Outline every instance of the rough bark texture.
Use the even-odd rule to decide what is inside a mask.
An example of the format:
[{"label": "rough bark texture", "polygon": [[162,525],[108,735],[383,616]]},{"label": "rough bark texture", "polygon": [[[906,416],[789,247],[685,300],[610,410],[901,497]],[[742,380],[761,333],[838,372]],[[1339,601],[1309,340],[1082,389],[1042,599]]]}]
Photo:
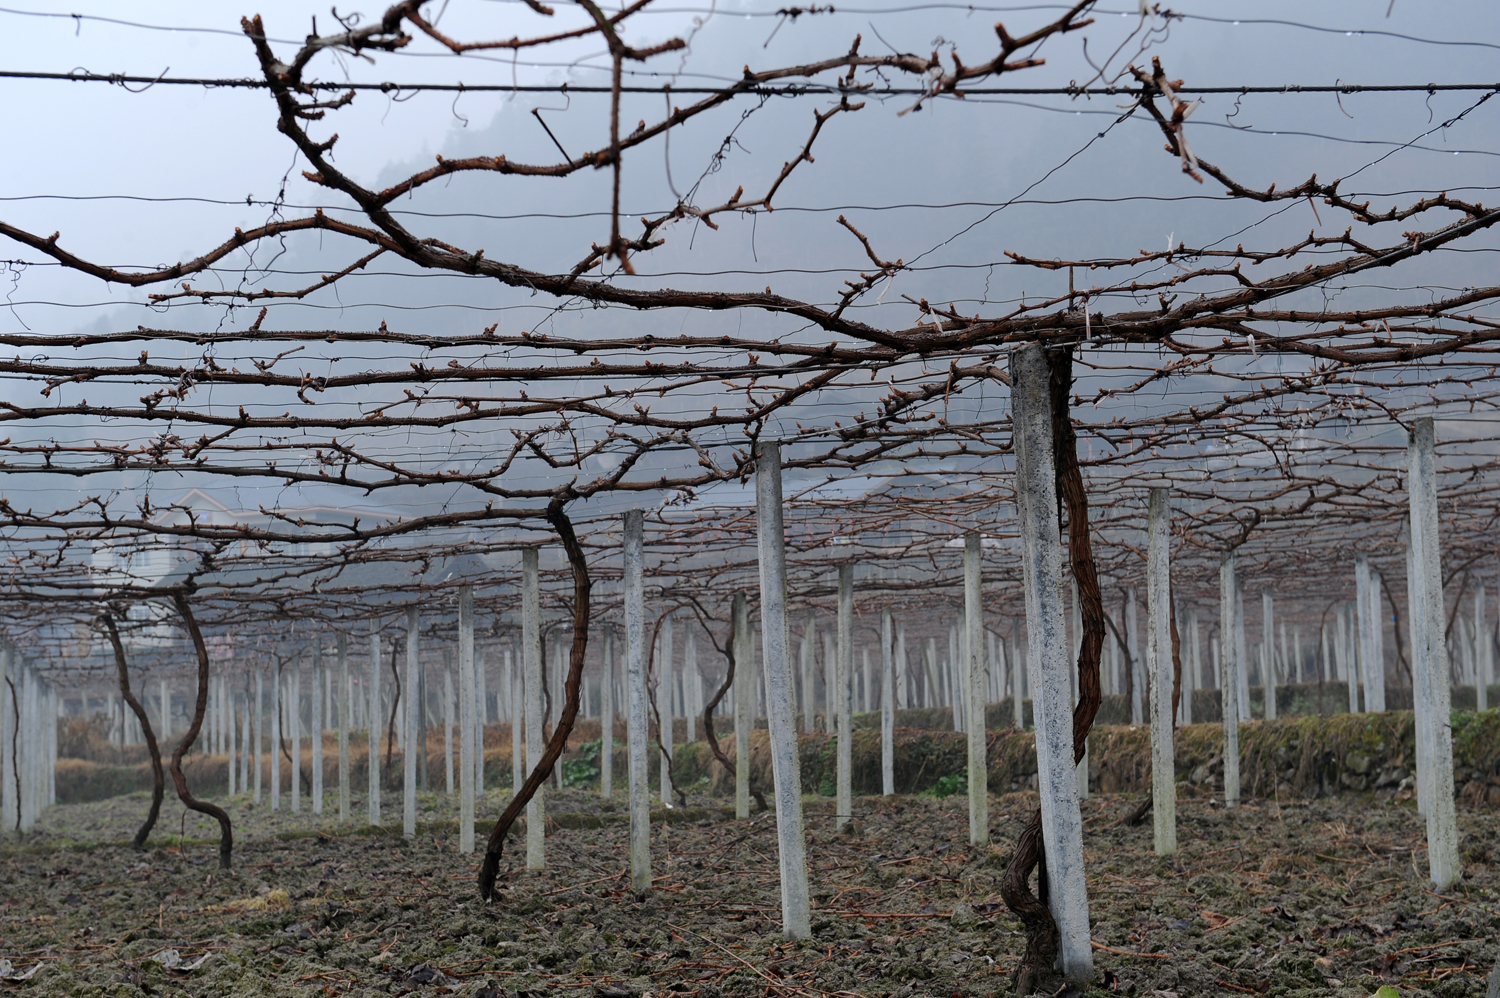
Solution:
[{"label": "rough bark texture", "polygon": [[[1076,438],[1069,415],[1069,392],[1072,386],[1072,352],[1068,347],[1049,353],[1054,459],[1060,517],[1066,512],[1070,565],[1078,587],[1083,634],[1078,661],[1078,699],[1073,718],[1075,766],[1084,757],[1091,728],[1101,700],[1099,665],[1105,630],[1105,619],[1089,534],[1088,505],[1076,453]],[[1002,900],[1021,919],[1027,940],[1026,949],[1011,979],[1019,995],[1029,995],[1053,972],[1060,946],[1058,930],[1049,909],[1046,861],[1043,847],[1041,810],[1035,812],[1018,839],[1016,851],[1001,884]],[[1030,892],[1029,879],[1034,868],[1038,875],[1038,894]]]},{"label": "rough bark texture", "polygon": [[158,743],[145,708],[137,699],[131,689],[126,656],[115,624],[111,616],[105,614],[100,618],[104,624],[114,651],[121,694],[138,719],[149,751],[153,777],[152,800],[148,815],[133,837],[132,844],[136,850],[141,850],[158,819],[164,795],[164,775]]},{"label": "rough bark texture", "polygon": [[591,582],[586,557],[560,499],[555,499],[548,507],[547,518],[559,534],[570,564],[574,585],[572,642],[563,709],[544,752],[491,830],[479,876],[480,895],[486,901],[493,900],[505,838],[517,818],[553,769],[564,751],[580,706],[580,690],[589,631]]},{"label": "rough bark texture", "polygon": [[[1174,732],[1177,728],[1177,721],[1182,689],[1181,641],[1175,606],[1175,589],[1169,589],[1171,594],[1169,612],[1172,658],[1173,662],[1172,724]],[[1199,677],[1195,677],[1196,684]]]},{"label": "rough bark texture", "polygon": [[221,830],[220,853],[220,868],[226,870],[231,869],[233,837],[230,819],[225,811],[213,804],[197,800],[189,790],[181,766],[182,757],[195,741],[201,729],[208,699],[209,658],[202,635],[185,597],[180,593],[174,596],[174,602],[192,639],[198,662],[197,690],[194,714],[188,730],[173,752],[171,766],[174,783],[178,796],[189,809],[212,816],[218,821]]}]

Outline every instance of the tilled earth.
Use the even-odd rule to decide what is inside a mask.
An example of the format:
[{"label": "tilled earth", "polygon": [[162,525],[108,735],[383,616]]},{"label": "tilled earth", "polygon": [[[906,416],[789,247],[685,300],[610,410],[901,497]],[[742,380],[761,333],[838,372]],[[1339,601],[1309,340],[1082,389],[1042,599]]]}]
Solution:
[{"label": "tilled earth", "polygon": [[[522,873],[517,839],[508,846],[504,900],[487,906],[476,899],[477,858],[456,855],[455,802],[426,794],[417,839],[400,838],[399,798],[387,800],[386,830],[338,825],[333,815],[273,813],[239,798],[228,804],[236,823],[235,871],[217,870],[216,829],[169,799],[147,852],[133,853],[127,842],[147,803],[141,795],[50,809],[38,831],[0,846],[0,955],[29,980],[0,983],[0,991],[116,997],[391,994],[655,996],[788,995],[1003,995],[1024,941],[997,893],[1012,841],[1035,804],[1035,794],[1007,794],[992,801],[994,845],[975,851],[968,846],[966,799],[917,796],[861,799],[855,834],[835,835],[829,799],[808,798],[808,846],[815,908],[813,939],[793,944],[781,939],[773,816],[735,821],[717,800],[698,798],[653,829],[653,894],[641,900],[627,890],[624,803],[575,790],[548,794],[547,870]],[[1098,796],[1084,802],[1098,989],[1126,994],[1363,996],[1390,982],[1404,995],[1482,995],[1500,949],[1500,821],[1494,813],[1459,812],[1467,864],[1463,882],[1440,896],[1425,878],[1424,824],[1410,805],[1357,796],[1298,802],[1253,801],[1230,812],[1200,799],[1179,801],[1179,857],[1154,857],[1150,822],[1125,824],[1138,797]],[[489,794],[478,813],[498,814],[505,792]]]}]

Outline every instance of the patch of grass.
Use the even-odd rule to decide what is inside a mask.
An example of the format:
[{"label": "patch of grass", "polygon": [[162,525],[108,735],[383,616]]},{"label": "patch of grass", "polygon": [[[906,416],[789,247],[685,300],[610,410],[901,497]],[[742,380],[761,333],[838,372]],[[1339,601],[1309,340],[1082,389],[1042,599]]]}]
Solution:
[{"label": "patch of grass", "polygon": [[968,784],[967,773],[954,773],[939,778],[926,793],[934,797],[943,798],[959,794],[965,794],[968,790]]}]

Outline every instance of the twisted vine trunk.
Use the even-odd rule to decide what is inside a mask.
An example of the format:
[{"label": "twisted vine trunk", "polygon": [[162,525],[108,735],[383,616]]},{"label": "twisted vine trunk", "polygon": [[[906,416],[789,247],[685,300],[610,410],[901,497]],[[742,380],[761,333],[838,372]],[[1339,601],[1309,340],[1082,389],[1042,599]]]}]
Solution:
[{"label": "twisted vine trunk", "polygon": [[[1074,762],[1077,766],[1085,754],[1088,735],[1099,708],[1101,696],[1099,666],[1105,631],[1105,619],[1089,534],[1088,503],[1077,458],[1076,438],[1069,414],[1069,395],[1072,385],[1072,347],[1048,352],[1054,464],[1061,519],[1065,510],[1071,568],[1077,582],[1083,631],[1078,663],[1078,701],[1073,715]],[[1002,899],[1022,922],[1027,941],[1025,951],[1012,979],[1019,995],[1029,995],[1052,971],[1060,951],[1060,935],[1047,903],[1049,894],[1041,815],[1037,809],[1018,838],[1016,850],[1001,884]],[[1030,889],[1031,871],[1037,871],[1038,889],[1034,896]]]},{"label": "twisted vine trunk", "polygon": [[561,713],[543,753],[524,783],[518,790],[491,830],[481,866],[478,884],[481,897],[487,902],[494,898],[505,837],[522,811],[551,772],[563,753],[580,707],[580,689],[588,638],[591,583],[585,554],[563,507],[563,499],[554,499],[548,506],[546,517],[558,534],[569,561],[574,584],[574,615],[568,674],[565,681],[565,699]]},{"label": "twisted vine trunk", "polygon": [[140,724],[149,752],[154,780],[151,805],[147,817],[135,834],[131,844],[135,850],[142,850],[149,835],[158,819],[164,795],[164,773],[158,744],[146,710],[134,695],[130,684],[127,661],[115,622],[110,615],[104,614],[101,619],[105,626],[114,652],[120,689],[122,697],[135,714]]},{"label": "twisted vine trunk", "polygon": [[[725,679],[716,693],[704,708],[703,727],[707,744],[718,762],[729,773],[735,773],[735,768],[719,745],[714,726],[713,713],[733,684],[736,672],[735,642],[738,638],[735,616],[731,613],[731,624],[729,636],[722,651],[728,661]],[[748,790],[756,801],[758,812],[769,810],[764,794],[752,781]],[[749,759],[741,760],[743,765],[749,766]]]},{"label": "twisted vine trunk", "polygon": [[192,639],[198,662],[197,688],[194,714],[188,730],[174,750],[171,762],[171,771],[178,796],[189,809],[214,817],[219,823],[221,832],[220,849],[220,868],[226,870],[231,868],[233,837],[229,816],[223,809],[213,804],[196,799],[189,790],[181,765],[182,757],[195,741],[200,732],[207,704],[209,679],[209,659],[204,640],[185,596],[180,593],[174,595],[174,602]]}]

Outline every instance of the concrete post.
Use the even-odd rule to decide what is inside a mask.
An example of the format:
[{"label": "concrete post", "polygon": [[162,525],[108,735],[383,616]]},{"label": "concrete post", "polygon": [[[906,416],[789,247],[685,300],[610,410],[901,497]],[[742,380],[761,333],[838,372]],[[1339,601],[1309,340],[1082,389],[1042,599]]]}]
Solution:
[{"label": "concrete post", "polygon": [[1279,648],[1278,658],[1280,665],[1280,677],[1284,684],[1295,684],[1297,680],[1296,666],[1288,654],[1287,635],[1287,626],[1284,618],[1278,620]]},{"label": "concrete post", "polygon": [[656,703],[659,719],[659,742],[661,750],[659,758],[659,792],[664,808],[673,808],[669,762],[674,748],[674,699],[676,677],[674,665],[674,622],[669,612],[661,627],[658,645]]},{"label": "concrete post", "polygon": [[[232,702],[232,694],[226,677],[221,677],[218,681],[219,693],[216,707],[219,713],[221,751],[226,757],[226,788],[228,796],[233,797],[236,790],[236,779],[234,728],[234,720]],[[115,717],[115,697],[108,700],[112,721]],[[115,731],[111,730],[111,740],[115,738]]]},{"label": "concrete post", "polygon": [[379,621],[371,619],[369,629],[370,651],[366,695],[365,720],[368,748],[367,764],[368,776],[368,822],[372,827],[381,825],[380,734],[381,696],[381,645]]},{"label": "concrete post", "polygon": [[1013,700],[1013,723],[1017,730],[1025,730],[1024,698],[1027,680],[1030,671],[1029,646],[1027,655],[1023,655],[1021,651],[1020,621],[1012,617],[1011,626],[1011,657],[1013,665],[1011,671],[1011,692]]},{"label": "concrete post", "polygon": [[1262,590],[1262,635],[1263,663],[1262,674],[1263,696],[1263,717],[1267,720],[1274,720],[1277,716],[1277,707],[1275,695],[1276,679],[1274,635],[1273,599],[1270,590]]},{"label": "concrete post", "polygon": [[1016,494],[1019,498],[1026,613],[1029,641],[1044,850],[1050,894],[1047,901],[1059,931],[1061,972],[1073,983],[1087,984],[1093,973],[1079,801],[1075,769],[1066,632],[1062,596],[1061,542],[1054,466],[1048,367],[1041,344],[1029,343],[1011,353],[1013,444],[1016,455]]},{"label": "concrete post", "polygon": [[816,615],[810,608],[807,613],[799,650],[799,668],[802,684],[802,732],[812,733],[816,727],[816,690],[814,676],[814,661],[817,637],[816,628]]},{"label": "concrete post", "polygon": [[1370,666],[1365,678],[1366,686],[1366,711],[1382,713],[1386,711],[1386,687],[1383,630],[1384,615],[1381,608],[1382,577],[1371,567],[1368,574],[1367,594],[1369,603],[1368,615],[1371,623],[1371,647]]},{"label": "concrete post", "polygon": [[[1379,712],[1386,712],[1386,677],[1384,647],[1384,624],[1385,616],[1382,610],[1381,597],[1383,587],[1381,575],[1372,568],[1370,574],[1370,589],[1373,655],[1372,659],[1374,672],[1373,684],[1367,691],[1367,708]],[[1369,703],[1373,703],[1375,707],[1369,707]]]},{"label": "concrete post", "polygon": [[1454,793],[1450,696],[1448,655],[1444,639],[1446,620],[1439,541],[1434,421],[1429,416],[1414,420],[1411,431],[1408,468],[1411,550],[1416,585],[1412,610],[1413,620],[1422,619],[1420,643],[1413,642],[1418,676],[1415,693],[1428,721],[1426,732],[1429,780],[1427,823],[1430,878],[1439,892],[1448,889],[1460,876]]},{"label": "concrete post", "polygon": [[1137,616],[1137,591],[1132,587],[1127,590],[1127,600],[1125,609],[1126,627],[1126,645],[1130,660],[1127,666],[1131,671],[1131,724],[1138,725],[1144,723],[1145,712],[1144,703],[1145,669],[1139,644]]},{"label": "concrete post", "polygon": [[1347,682],[1349,714],[1359,713],[1359,689],[1362,666],[1359,652],[1360,638],[1356,618],[1357,598],[1354,605],[1347,605],[1341,612],[1343,645],[1344,653],[1342,657]]},{"label": "concrete post", "polygon": [[961,647],[959,624],[955,623],[949,625],[948,656],[941,669],[943,686],[947,695],[947,701],[953,717],[953,727],[956,732],[964,732],[966,728],[966,715],[963,703],[963,691],[966,686],[966,672],[962,678],[959,673],[967,657]]},{"label": "concrete post", "polygon": [[[539,764],[543,751],[542,725],[543,721],[541,622],[539,579],[539,552],[535,547],[522,550],[522,661],[525,689],[525,770],[532,770]],[[527,803],[526,868],[533,871],[545,868],[545,782],[539,785],[533,798]]]},{"label": "concrete post", "polygon": [[1222,673],[1220,678],[1223,727],[1224,796],[1226,807],[1236,807],[1240,802],[1239,741],[1238,725],[1242,717],[1240,699],[1242,687],[1240,678],[1243,668],[1240,656],[1242,642],[1236,640],[1240,604],[1236,574],[1236,554],[1232,550],[1224,553],[1220,567],[1220,620]]},{"label": "concrete post", "polygon": [[885,609],[881,616],[881,736],[882,794],[889,797],[895,793],[894,772],[895,675],[892,644],[893,638],[893,623],[890,611]]},{"label": "concrete post", "polygon": [[310,732],[311,748],[311,810],[314,815],[322,815],[324,789],[323,762],[324,698],[325,686],[319,633],[314,632],[315,641],[312,652],[313,681],[311,703],[311,728]]},{"label": "concrete post", "polygon": [[685,743],[691,745],[695,740],[697,714],[700,707],[700,675],[697,660],[696,628],[689,624],[684,628],[682,681],[683,695],[683,711],[685,722]]},{"label": "concrete post", "polygon": [[1482,712],[1488,710],[1487,695],[1487,687],[1492,670],[1493,652],[1485,617],[1485,585],[1481,583],[1477,586],[1474,602],[1475,662],[1476,710]]},{"label": "concrete post", "polygon": [[1183,676],[1179,700],[1179,717],[1181,725],[1189,725],[1193,723],[1193,695],[1200,683],[1197,609],[1188,610],[1185,621],[1180,618],[1181,637],[1186,637],[1189,643],[1184,656],[1187,660],[1182,669]]},{"label": "concrete post", "polygon": [[474,653],[473,732],[474,764],[474,792],[477,800],[482,798],[485,788],[484,776],[485,772],[485,728],[489,720],[487,682],[487,667],[486,656],[481,648],[475,646]]},{"label": "concrete post", "polygon": [[1236,656],[1238,683],[1238,704],[1240,721],[1245,722],[1251,720],[1251,712],[1249,690],[1249,659],[1246,648],[1246,640],[1243,586],[1236,575],[1234,598],[1234,629],[1233,634],[1236,647]]},{"label": "concrete post", "polygon": [[460,776],[459,855],[471,855],[475,850],[475,795],[476,689],[474,633],[473,587],[466,585],[459,588],[458,609],[458,666],[459,670]]},{"label": "concrete post", "polygon": [[1408,618],[1411,636],[1416,762],[1415,773],[1418,814],[1427,817],[1431,812],[1429,801],[1432,781],[1429,771],[1431,741],[1427,730],[1430,720],[1427,702],[1421,692],[1426,686],[1426,660],[1417,650],[1426,647],[1425,625],[1427,617],[1419,611],[1418,592],[1420,588],[1409,519],[1404,533],[1407,580]]},{"label": "concrete post", "polygon": [[1371,602],[1370,570],[1367,555],[1361,552],[1356,554],[1355,563],[1357,642],[1357,659],[1365,691],[1365,712],[1373,712],[1375,668],[1374,631],[1379,616],[1372,616],[1372,611],[1377,609]]},{"label": "concrete post", "polygon": [[648,695],[645,654],[644,587],[644,522],[642,510],[629,510],[624,515],[623,580],[626,641],[628,786],[630,821],[630,866],[632,887],[639,895],[651,890],[650,826],[648,774]]},{"label": "concrete post", "polygon": [[262,732],[264,725],[264,669],[257,668],[255,674],[255,695],[253,709],[254,718],[253,729],[253,802],[259,804],[262,798],[263,758]]},{"label": "concrete post", "polygon": [[836,713],[836,779],[835,830],[842,831],[852,822],[852,719],[851,690],[854,664],[853,647],[853,563],[845,562],[838,566],[838,589],[837,652],[834,673],[832,705]]},{"label": "concrete post", "polygon": [[600,687],[601,699],[600,713],[601,723],[600,773],[600,792],[602,798],[609,799],[612,794],[614,728],[615,721],[614,700],[614,631],[606,628],[603,638]]},{"label": "concrete post", "polygon": [[896,705],[897,710],[908,709],[910,701],[909,675],[904,623],[896,627],[895,671]]},{"label": "concrete post", "polygon": [[339,779],[339,823],[344,824],[349,821],[351,804],[349,737],[352,726],[353,684],[348,662],[346,634],[339,630],[336,634],[336,649],[340,691],[338,767]]},{"label": "concrete post", "polygon": [[[787,608],[781,470],[779,444],[762,440],[756,444],[756,470],[757,534],[760,575],[762,637],[769,737],[772,760],[784,934],[789,938],[802,940],[811,936],[810,911],[799,764],[794,720]],[[852,565],[848,592],[852,603]]]},{"label": "concrete post", "polygon": [[272,669],[271,691],[270,770],[270,806],[272,811],[279,811],[281,795],[281,746],[283,734],[283,687],[284,681],[279,670]]},{"label": "concrete post", "polygon": [[969,817],[971,845],[982,846],[988,843],[987,731],[985,721],[987,673],[981,658],[984,644],[982,594],[981,538],[979,533],[966,533],[964,540],[964,619],[967,635],[965,645],[967,665],[963,671],[968,679],[967,701],[968,715],[966,719]]},{"label": "concrete post", "polygon": [[404,702],[401,706],[400,713],[404,741],[403,754],[403,835],[408,839],[415,839],[417,806],[416,800],[419,729],[418,711],[419,707],[418,686],[420,611],[414,604],[407,610],[406,652],[402,694]]},{"label": "concrete post", "polygon": [[290,744],[290,811],[295,814],[300,812],[301,784],[300,759],[301,743],[302,653],[300,649],[293,658],[291,674],[288,680],[288,692],[286,710],[287,733]]},{"label": "concrete post", "polygon": [[512,757],[512,789],[513,797],[525,781],[523,736],[524,732],[524,681],[523,670],[516,666],[514,652],[508,648],[505,654],[505,664],[509,683],[511,711]]},{"label": "concrete post", "polygon": [[1175,782],[1175,759],[1173,733],[1173,665],[1171,645],[1171,586],[1169,554],[1171,513],[1167,488],[1152,488],[1149,494],[1148,507],[1147,596],[1147,670],[1154,680],[1151,693],[1152,775],[1154,843],[1156,855],[1169,857],[1177,853]]},{"label": "concrete post", "polygon": [[736,752],[735,795],[736,817],[743,820],[749,817],[750,730],[753,724],[753,682],[754,672],[750,631],[748,601],[744,594],[736,593],[733,602],[736,673],[732,691],[734,699],[734,725]]},{"label": "concrete post", "polygon": [[[251,716],[252,712],[248,694],[242,698],[240,706],[240,761],[239,787],[241,794],[247,790],[250,778],[251,740]],[[132,734],[136,734],[138,730],[138,721],[131,725]],[[132,744],[138,743],[140,736]]]}]

